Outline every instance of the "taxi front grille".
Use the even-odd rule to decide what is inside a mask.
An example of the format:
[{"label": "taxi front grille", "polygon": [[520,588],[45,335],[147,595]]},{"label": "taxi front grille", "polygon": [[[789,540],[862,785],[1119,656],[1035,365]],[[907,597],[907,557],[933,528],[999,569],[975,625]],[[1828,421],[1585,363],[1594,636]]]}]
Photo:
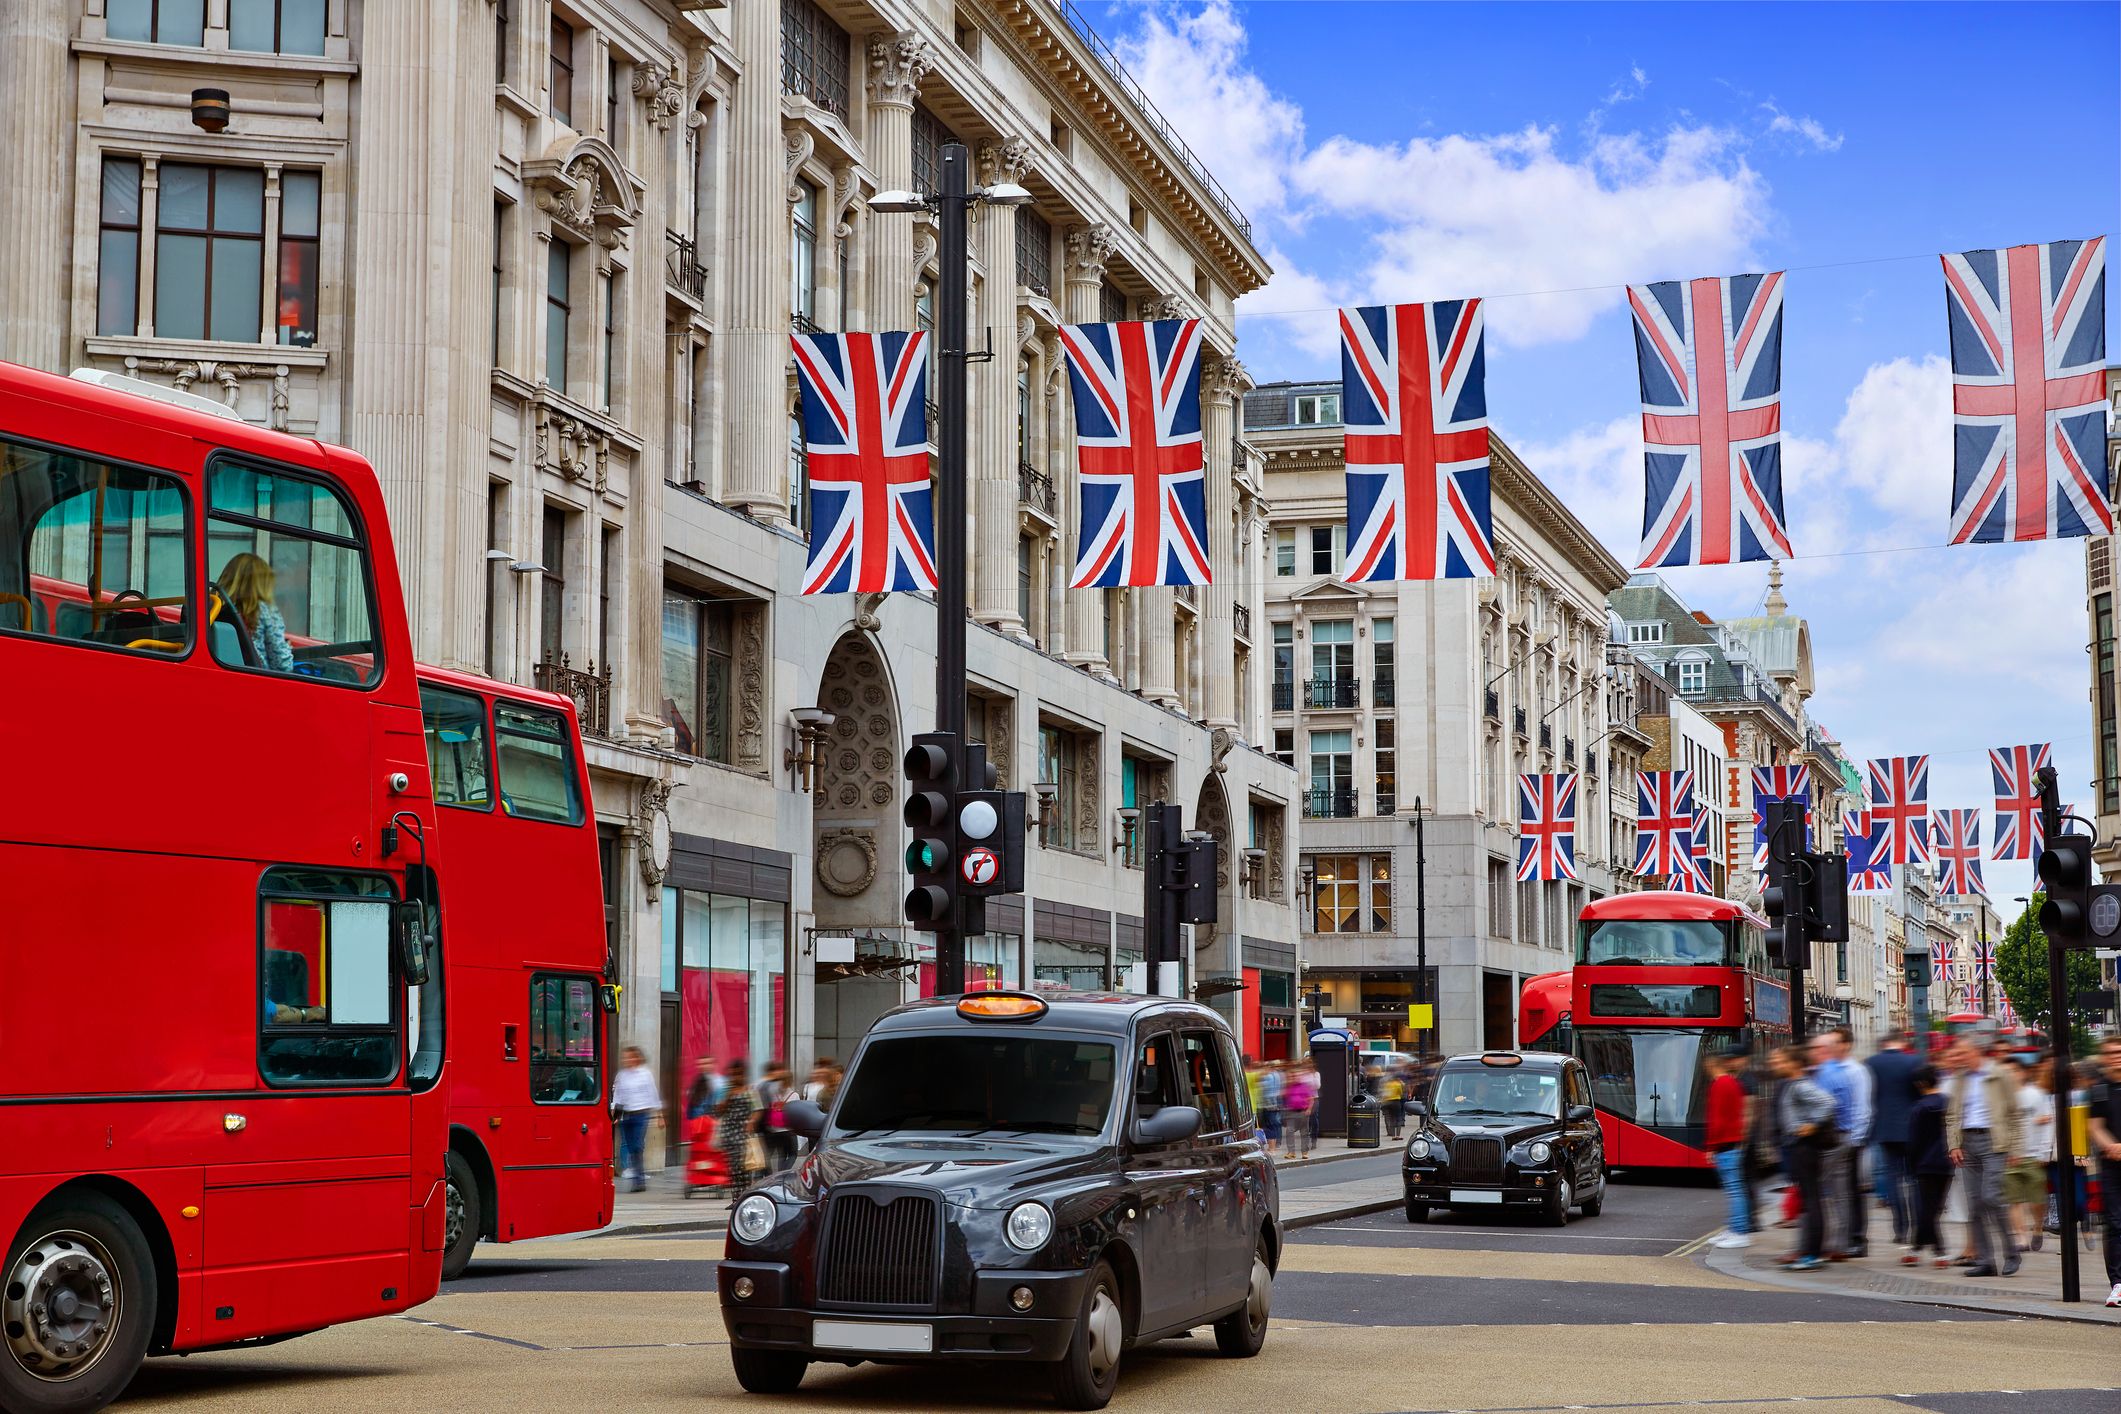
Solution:
[{"label": "taxi front grille", "polygon": [[902,1308],[933,1307],[936,1298],[941,1216],[938,1201],[931,1195],[840,1190],[828,1197],[818,1284],[818,1300],[835,1305]]},{"label": "taxi front grille", "polygon": [[1468,1182],[1500,1182],[1502,1175],[1502,1147],[1499,1141],[1486,1138],[1460,1138],[1453,1144],[1451,1176],[1456,1180]]}]

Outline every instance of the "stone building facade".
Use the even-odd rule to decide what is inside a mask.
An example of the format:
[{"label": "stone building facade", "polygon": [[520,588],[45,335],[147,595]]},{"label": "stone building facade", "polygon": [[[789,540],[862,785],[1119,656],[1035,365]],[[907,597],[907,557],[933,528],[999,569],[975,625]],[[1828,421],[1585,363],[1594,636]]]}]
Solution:
[{"label": "stone building facade", "polygon": [[[971,374],[971,729],[1039,821],[1026,896],[993,907],[974,976],[997,983],[1139,985],[1141,881],[1128,811],[1167,799],[1225,843],[1222,924],[1195,930],[1189,977],[1261,1038],[1270,983],[1288,1033],[1295,979],[1295,775],[1263,749],[1249,622],[1265,556],[1259,462],[1241,441],[1233,301],[1268,275],[1243,214],[1072,12],[1009,0],[459,0],[439,3],[76,0],[0,12],[0,184],[22,239],[0,275],[0,357],[53,369],[95,366],[209,393],[255,421],[355,447],[382,476],[421,659],[571,694],[581,707],[603,856],[611,946],[626,990],[619,1030],[657,1058],[670,1091],[695,1057],[768,1059],[844,1051],[881,1008],[917,994],[932,973],[928,939],[903,929],[899,760],[907,735],[933,722],[935,610],[928,596],[800,596],[808,508],[788,331],[932,328],[939,270],[933,222],[867,209],[877,191],[933,186],[941,145],[964,141],[980,181],[1026,185],[1030,206],[982,211],[969,243],[972,338],[995,355]],[[1211,586],[1071,592],[1074,445],[1056,333],[1061,322],[1180,315],[1202,317]],[[225,130],[195,125],[191,97],[201,87],[229,92]]]},{"label": "stone building facade", "polygon": [[[1615,865],[1620,844],[1616,770],[1627,762],[1629,825],[1633,823],[1632,772],[1645,744],[1632,724],[1611,732],[1608,712],[1634,695],[1622,669],[1608,667],[1606,598],[1626,573],[1548,488],[1501,441],[1491,438],[1493,517],[1500,574],[1479,580],[1351,584],[1342,580],[1346,512],[1338,382],[1267,384],[1245,397],[1246,437],[1264,456],[1270,539],[1262,634],[1272,653],[1265,742],[1296,771],[1305,816],[1302,840],[1306,980],[1322,993],[1321,1012],[1412,1051],[1418,1038],[1406,1023],[1417,971],[1417,910],[1423,914],[1439,1031],[1430,1044],[1448,1051],[1515,1044],[1518,995],[1525,979],[1571,965],[1576,911],[1632,879]],[[1516,883],[1517,774],[1581,771],[1577,856],[1582,882]],[[1427,908],[1417,900],[1415,811],[1422,811]]]}]

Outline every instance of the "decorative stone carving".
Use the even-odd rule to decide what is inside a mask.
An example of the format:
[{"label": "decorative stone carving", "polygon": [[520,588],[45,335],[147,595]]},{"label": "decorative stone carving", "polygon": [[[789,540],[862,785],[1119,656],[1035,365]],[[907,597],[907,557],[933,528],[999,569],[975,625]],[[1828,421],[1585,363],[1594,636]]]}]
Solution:
[{"label": "decorative stone carving", "polygon": [[1144,301],[1141,307],[1141,318],[1149,321],[1190,319],[1195,316],[1190,304],[1184,297],[1176,294],[1154,296]]},{"label": "decorative stone carving", "polygon": [[1286,807],[1263,810],[1263,846],[1267,852],[1266,866],[1268,896],[1278,901],[1285,896],[1286,888],[1285,825]]},{"label": "decorative stone carving", "polygon": [[523,164],[524,184],[533,192],[535,206],[549,216],[556,228],[576,242],[595,244],[607,250],[623,249],[636,216],[630,182],[614,152],[600,139],[584,138],[563,158],[545,158]]},{"label": "decorative stone carving", "polygon": [[1005,139],[981,142],[978,155],[978,172],[981,186],[990,186],[1004,182],[1014,182],[1030,169],[1030,148],[1027,140],[1021,137],[1013,137]]},{"label": "decorative stone carving", "polygon": [[802,196],[799,172],[814,152],[815,138],[806,126],[800,123],[784,124],[784,159],[787,179],[786,200],[793,206]]},{"label": "decorative stone carving", "polygon": [[540,403],[535,406],[535,464],[542,469],[556,472],[570,481],[592,487],[601,496],[609,485],[610,439],[602,431],[581,420]]},{"label": "decorative stone carving", "polygon": [[881,592],[857,594],[855,602],[853,619],[855,627],[866,632],[877,632],[881,630],[880,610],[887,600],[887,596]]},{"label": "decorative stone carving", "polygon": [[815,848],[815,872],[818,884],[837,897],[854,898],[867,891],[876,878],[878,867],[878,854],[872,831],[860,828],[838,828],[822,831],[817,838]]},{"label": "decorative stone carving", "polygon": [[671,835],[666,807],[672,788],[666,780],[652,779],[644,782],[638,792],[634,820],[638,841],[637,859],[644,882],[651,888],[659,888],[667,874]]},{"label": "decorative stone carving", "polygon": [[648,120],[657,130],[667,130],[678,112],[687,104],[687,91],[675,71],[650,60],[635,66],[631,85],[633,93],[646,104]]},{"label": "decorative stone carving", "polygon": [[740,768],[761,773],[766,770],[765,718],[766,714],[765,665],[765,605],[754,604],[735,614],[736,672],[736,705],[735,764]]},{"label": "decorative stone carving", "polygon": [[1211,738],[1211,754],[1210,773],[1218,777],[1227,770],[1227,759],[1237,743],[1237,737],[1231,729],[1224,727],[1214,728]]},{"label": "decorative stone carving", "polygon": [[1013,700],[1006,698],[975,695],[972,700],[977,714],[974,724],[979,738],[987,749],[987,759],[996,770],[998,789],[1010,789],[1013,739]]},{"label": "decorative stone carving", "polygon": [[1068,281],[1079,283],[1096,283],[1102,279],[1105,267],[1117,244],[1117,234],[1109,225],[1101,224],[1071,228],[1066,237],[1066,272]]},{"label": "decorative stone carving", "polygon": [[[1217,840],[1217,894],[1226,894],[1230,886],[1232,869],[1231,820],[1227,794],[1220,781],[1212,775],[1202,783],[1195,811],[1195,828],[1209,833]],[[1230,734],[1219,728],[1216,733],[1217,739]]]},{"label": "decorative stone carving", "polygon": [[218,384],[224,405],[234,408],[237,402],[240,381],[271,379],[270,428],[287,431],[289,407],[289,366],[212,360],[149,359],[129,355],[124,361],[127,375],[137,377],[143,373],[170,373],[172,386],[189,393],[197,382]]},{"label": "decorative stone carving", "polygon": [[1220,403],[1233,401],[1253,386],[1244,365],[1234,357],[1218,357],[1209,361],[1203,371],[1203,392],[1210,401]]},{"label": "decorative stone carving", "polygon": [[871,103],[911,107],[917,98],[921,80],[936,66],[933,50],[918,34],[910,32],[881,34],[871,39],[868,48],[868,90]]}]

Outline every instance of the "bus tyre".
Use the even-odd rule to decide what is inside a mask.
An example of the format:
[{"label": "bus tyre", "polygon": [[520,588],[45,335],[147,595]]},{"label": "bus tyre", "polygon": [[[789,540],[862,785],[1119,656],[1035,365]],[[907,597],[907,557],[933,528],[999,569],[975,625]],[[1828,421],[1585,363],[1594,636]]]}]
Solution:
[{"label": "bus tyre", "polygon": [[1555,1227],[1565,1226],[1569,1218],[1569,1210],[1573,1200],[1572,1188],[1565,1176],[1557,1179],[1557,1187],[1548,1197],[1543,1213],[1544,1220],[1547,1225]]},{"label": "bus tyre", "polygon": [[445,1281],[458,1279],[467,1268],[483,1226],[480,1192],[475,1175],[468,1161],[456,1149],[450,1149],[446,1157],[445,1240],[441,1277]]},{"label": "bus tyre", "polygon": [[150,1252],[139,1226],[117,1202],[97,1192],[75,1191],[50,1198],[32,1213],[7,1251],[5,1271],[0,1273],[0,1338],[6,1345],[0,1360],[0,1407],[21,1414],[68,1414],[99,1409],[119,1395],[143,1363],[156,1310],[157,1288]]},{"label": "bus tyre", "polygon": [[1121,1287],[1109,1262],[1101,1259],[1089,1276],[1069,1347],[1054,1368],[1054,1394],[1061,1408],[1077,1410],[1100,1410],[1109,1403],[1117,1384],[1121,1354],[1125,1343],[1125,1318]]},{"label": "bus tyre", "polygon": [[742,1389],[755,1394],[783,1394],[795,1391],[804,1377],[809,1362],[806,1357],[792,1352],[732,1346],[731,1355],[735,1374]]}]

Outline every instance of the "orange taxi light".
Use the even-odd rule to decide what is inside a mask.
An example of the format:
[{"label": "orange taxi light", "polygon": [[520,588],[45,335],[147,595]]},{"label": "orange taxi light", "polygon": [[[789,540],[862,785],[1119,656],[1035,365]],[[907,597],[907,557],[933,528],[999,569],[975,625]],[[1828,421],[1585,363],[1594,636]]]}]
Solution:
[{"label": "orange taxi light", "polygon": [[1516,1066],[1522,1064],[1523,1056],[1510,1052],[1489,1052],[1483,1054],[1481,1058],[1483,1064],[1490,1066]]},{"label": "orange taxi light", "polygon": [[1037,996],[1017,993],[985,992],[962,997],[956,1005],[957,1014],[969,1020],[1031,1020],[1043,1015],[1048,1009],[1047,1003]]}]

